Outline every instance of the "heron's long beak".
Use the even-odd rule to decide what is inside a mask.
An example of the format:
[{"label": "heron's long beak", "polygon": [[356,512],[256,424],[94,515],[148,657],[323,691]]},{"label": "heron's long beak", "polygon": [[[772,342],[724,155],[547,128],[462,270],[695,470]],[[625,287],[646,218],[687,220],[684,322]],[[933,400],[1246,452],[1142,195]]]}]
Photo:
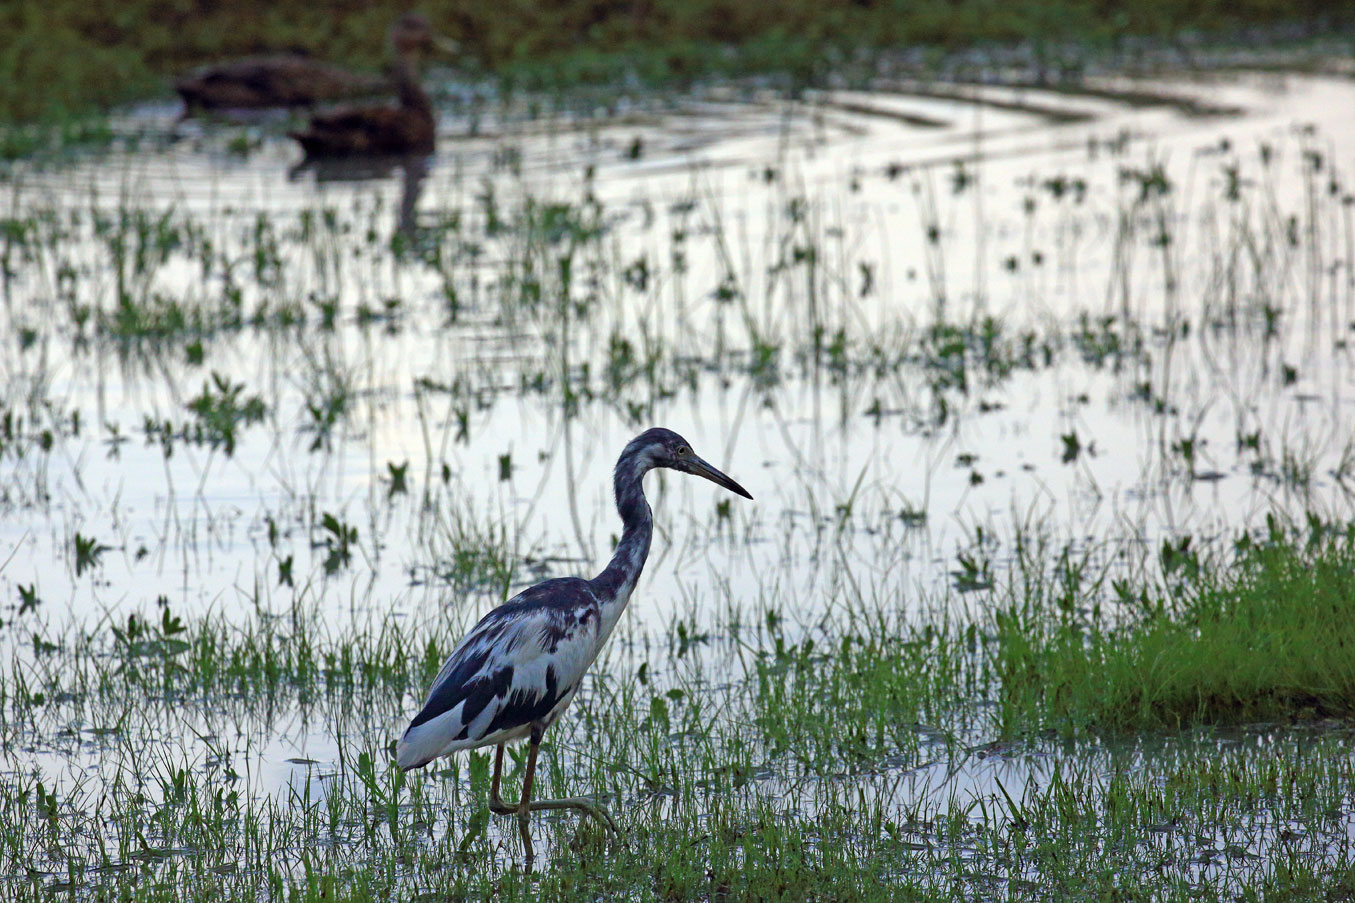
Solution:
[{"label": "heron's long beak", "polygon": [[688,472],[705,478],[739,495],[749,499],[753,499],[751,494],[735,481],[699,457],[692,456],[687,462],[687,468]]}]

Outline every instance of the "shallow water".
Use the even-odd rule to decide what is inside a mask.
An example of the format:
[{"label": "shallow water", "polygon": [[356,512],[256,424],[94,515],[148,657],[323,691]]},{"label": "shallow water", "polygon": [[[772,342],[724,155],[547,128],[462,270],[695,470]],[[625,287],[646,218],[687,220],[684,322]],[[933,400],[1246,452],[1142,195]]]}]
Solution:
[{"label": "shallow water", "polygon": [[[34,630],[98,633],[136,613],[217,614],[242,621],[306,604],[332,625],[383,618],[459,625],[538,577],[600,570],[617,532],[607,474],[623,442],[647,425],[669,425],[754,494],[751,504],[673,475],[648,478],[659,530],[645,577],[618,639],[625,650],[664,636],[676,617],[697,630],[777,610],[798,626],[838,617],[854,598],[900,611],[963,610],[1030,532],[1128,570],[1150,562],[1165,539],[1230,537],[1276,513],[1350,516],[1355,455],[1349,336],[1355,325],[1355,231],[1346,174],[1355,145],[1355,82],[1333,77],[1231,73],[1197,81],[1105,81],[1092,92],[902,84],[873,92],[821,92],[793,105],[761,92],[718,88],[678,104],[621,103],[615,114],[529,116],[513,109],[445,120],[437,158],[354,171],[303,169],[275,126],[186,126],[170,141],[172,111],[149,106],[118,124],[144,136],[136,148],[14,168],[6,174],[0,413],[12,416],[0,453],[0,584],[7,655],[25,668]],[[266,793],[314,784],[341,756],[324,717],[238,718],[229,737]],[[11,768],[63,778],[108,762],[109,747],[76,733],[6,752]],[[216,443],[189,409],[218,373],[265,410]],[[230,718],[196,712],[186,756],[208,761]],[[971,776],[947,768],[941,784],[995,799],[987,764]],[[1007,786],[1041,787],[1039,759],[1023,759]],[[373,744],[400,726],[383,713],[362,723]],[[75,534],[104,548],[82,563]],[[323,516],[358,532],[346,546]],[[42,600],[20,612],[21,586]]]},{"label": "shallow water", "polygon": [[[921,561],[914,579],[936,585],[945,560],[977,524],[1002,532],[1013,515],[1033,516],[1080,540],[1126,533],[1140,540],[1244,525],[1296,496],[1342,512],[1349,500],[1329,476],[1349,446],[1349,373],[1342,334],[1351,321],[1350,214],[1340,166],[1355,138],[1344,116],[1352,85],[1343,79],[1242,77],[1133,88],[1213,104],[1213,116],[1033,90],[966,87],[967,101],[895,94],[823,94],[804,104],[709,102],[640,118],[484,123],[481,138],[463,138],[451,122],[416,203],[421,225],[461,218],[461,227],[413,238],[452,261],[392,260],[385,247],[399,214],[402,175],[352,182],[287,176],[294,148],[269,136],[244,160],[225,155],[212,128],[172,145],[11,174],[11,213],[53,236],[37,260],[15,267],[5,289],[6,333],[34,330],[33,345],[7,360],[8,409],[58,424],[78,411],[82,428],[44,453],[6,455],[5,586],[36,585],[52,618],[137,607],[162,592],[178,610],[231,609],[286,551],[304,574],[319,511],[358,525],[362,566],[323,582],[334,609],[418,612],[440,597],[409,585],[432,562],[418,541],[417,499],[450,467],[447,493],[475,519],[507,521],[521,555],[571,560],[551,572],[598,568],[615,531],[605,477],[616,450],[643,425],[666,423],[747,484],[758,503],[733,505],[730,531],[711,531],[711,488],[662,480],[662,536],[636,619],[660,619],[680,582],[702,599],[774,548],[786,552],[774,574],[815,555],[822,523],[852,497],[851,546],[862,562]],[[114,244],[138,239],[115,220],[144,213],[150,238],[162,219],[170,247],[123,277],[129,297],[211,308],[235,291],[240,309],[309,318],[304,327],[205,329],[201,364],[184,363],[188,334],[157,342],[102,341],[74,323],[75,309],[115,310]],[[243,429],[233,453],[180,443],[169,457],[143,436],[145,419],[185,421],[184,406],[217,371],[266,402],[267,421]],[[520,212],[522,200],[588,209],[602,237],[577,255],[572,323],[553,302],[521,302],[521,292],[561,293],[554,265],[573,216],[526,239],[490,221]],[[1257,430],[1278,463],[1287,449],[1312,472],[1304,493],[1274,477],[1237,438]],[[968,361],[918,358],[917,339],[938,316],[959,324]],[[91,579],[74,577],[68,545],[75,530],[110,547]],[[974,317],[998,317],[1009,360],[975,360]],[[1174,190],[1140,205],[1125,173],[1159,164]],[[327,435],[308,428],[306,404],[341,390],[347,406]],[[385,463],[409,461],[412,493],[383,504]],[[894,508],[928,515],[904,540],[882,528]],[[602,397],[562,402],[561,371]],[[292,540],[273,551],[260,542],[268,517]],[[1242,201],[1224,200],[1224,169],[1238,167]],[[771,347],[772,364],[750,374],[749,344]],[[332,331],[313,328],[324,300],[337,304]],[[767,590],[753,581],[720,590],[742,599]],[[1183,437],[1201,451],[1191,463],[1171,455]],[[725,304],[711,296],[730,277],[740,297]],[[648,352],[660,358],[652,379],[633,365]],[[1265,305],[1279,322],[1271,337],[1258,324]],[[833,359],[823,351],[841,330],[846,350]],[[1066,433],[1085,450],[1064,464]],[[625,160],[629,140],[643,140],[640,160]],[[1321,170],[1302,164],[1303,153],[1323,155]],[[1172,232],[1159,254],[1152,229]],[[619,380],[595,384],[610,364]],[[1272,244],[1302,231],[1291,249]]]}]

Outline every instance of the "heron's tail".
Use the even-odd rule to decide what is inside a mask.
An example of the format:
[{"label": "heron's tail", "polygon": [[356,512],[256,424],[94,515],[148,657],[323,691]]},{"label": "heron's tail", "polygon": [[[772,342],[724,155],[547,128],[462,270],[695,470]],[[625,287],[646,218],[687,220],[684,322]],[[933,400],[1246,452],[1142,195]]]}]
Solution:
[{"label": "heron's tail", "polygon": [[406,771],[425,766],[436,758],[441,751],[441,744],[431,731],[423,731],[424,724],[407,730],[397,744],[396,751],[397,766]]}]

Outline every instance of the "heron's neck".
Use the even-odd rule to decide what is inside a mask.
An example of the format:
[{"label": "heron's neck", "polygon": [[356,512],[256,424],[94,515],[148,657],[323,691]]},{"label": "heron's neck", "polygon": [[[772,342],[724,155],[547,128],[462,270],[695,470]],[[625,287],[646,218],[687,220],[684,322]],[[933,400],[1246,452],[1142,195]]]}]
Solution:
[{"label": "heron's neck", "polygon": [[602,620],[603,636],[609,634],[624,609],[641,574],[649,551],[652,535],[652,513],[643,493],[642,478],[648,467],[641,462],[623,455],[617,466],[614,480],[617,507],[624,526],[622,537],[607,568],[591,581],[594,591],[602,601]]}]

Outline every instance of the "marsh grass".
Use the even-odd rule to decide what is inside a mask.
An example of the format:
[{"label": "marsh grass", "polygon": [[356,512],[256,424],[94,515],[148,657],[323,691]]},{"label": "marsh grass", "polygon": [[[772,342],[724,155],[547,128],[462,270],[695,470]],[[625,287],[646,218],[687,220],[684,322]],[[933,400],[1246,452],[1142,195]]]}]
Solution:
[{"label": "marsh grass", "polygon": [[[1084,191],[1107,227],[1111,261],[1102,307],[1023,319],[995,304],[997,272],[969,286],[955,204],[969,208],[975,171],[921,172],[864,175],[923,213],[920,286],[898,289],[821,194],[772,164],[750,181],[765,230],[750,237],[700,188],[639,206],[598,200],[588,178],[533,194],[521,171],[523,151],[504,147],[492,171],[405,256],[392,254],[372,203],[261,211],[142,200],[133,187],[76,209],[16,182],[14,215],[3,224],[6,313],[20,329],[0,418],[4,514],[24,526],[70,513],[49,555],[75,564],[71,593],[108,587],[61,608],[67,584],[21,571],[0,638],[12,654],[0,675],[0,882],[17,899],[602,899],[1225,899],[1346,887],[1352,862],[1347,814],[1355,807],[1349,728],[1348,608],[1352,529],[1318,509],[1302,528],[1280,525],[1352,456],[1337,416],[1326,445],[1257,410],[1325,366],[1332,348],[1297,354],[1312,312],[1350,303],[1339,282],[1320,304],[1268,268],[1319,232],[1343,239],[1340,195],[1311,195],[1292,217],[1274,185],[1244,177],[1209,209],[1234,226],[1199,244],[1182,187],[1150,160]],[[489,759],[475,752],[408,776],[391,768],[389,748],[455,640],[480,613],[540,576],[580,572],[605,553],[612,520],[603,479],[592,536],[578,472],[536,466],[594,441],[597,424],[657,419],[696,402],[784,441],[763,456],[796,459],[759,507],[680,507],[670,482],[651,476],[661,518],[685,510],[690,521],[658,543],[645,588],[672,617],[624,625],[545,748],[541,792],[605,798],[628,831],[618,842],[572,817],[539,819],[540,873],[520,870],[514,827],[484,810]],[[1265,481],[1244,498],[1277,509],[1273,527],[1229,538],[1143,526],[1065,536],[1055,514],[1009,525],[966,499],[1020,466],[1009,450],[1040,450],[1027,465],[1071,501],[1102,497],[1092,469],[1116,453],[1115,419],[1077,416],[1097,391],[1136,428],[1146,474],[1127,486],[1172,502],[1206,488],[1210,467]],[[167,504],[159,550],[112,491],[109,516],[81,519],[98,482],[179,465],[201,445],[209,460],[178,472],[199,485],[184,510]],[[1023,423],[976,454],[970,440],[1031,386],[1059,397],[1042,433],[1026,441]],[[107,353],[123,365],[124,392],[62,394],[61,370],[100,369]],[[1072,201],[1030,221],[1029,243],[1083,226]],[[1219,389],[1238,400],[1223,442],[1204,419]],[[82,484],[48,500],[45,473],[67,456]],[[144,415],[148,453],[138,461],[117,418]],[[1184,305],[1202,277],[1213,288],[1206,326]],[[938,503],[930,476],[952,466],[965,488]],[[523,473],[568,482],[569,492],[530,495]],[[543,498],[556,532],[541,538],[528,521]],[[851,456],[857,446],[897,458],[878,470]],[[897,483],[915,461],[930,475],[904,492]],[[958,519],[954,546],[923,536]],[[165,595],[141,587],[179,569]]]},{"label": "marsh grass", "polygon": [[[252,626],[175,616],[165,604],[99,635],[48,636],[33,663],[0,674],[7,743],[60,736],[59,724],[87,738],[79,755],[120,765],[94,778],[17,774],[0,784],[0,858],[10,899],[41,899],[61,889],[94,899],[380,900],[428,897],[701,900],[1068,899],[1130,894],[1161,899],[1227,899],[1240,892],[1315,900],[1350,878],[1355,861],[1343,818],[1355,801],[1348,725],[1316,719],[1317,711],[1344,711],[1339,676],[1350,668],[1327,613],[1347,598],[1353,528],[1317,524],[1246,542],[1234,562],[1174,572],[1171,596],[1150,617],[1084,631],[1082,643],[1053,642],[1073,612],[1096,605],[1102,583],[1065,577],[1043,584],[1017,571],[999,573],[994,591],[1065,599],[1066,608],[1030,609],[1026,636],[931,621],[909,628],[890,604],[856,598],[846,619],[799,636],[777,617],[700,641],[716,653],[707,664],[680,620],[639,669],[616,668],[639,652],[613,655],[551,737],[542,767],[543,793],[600,793],[620,815],[626,833],[617,841],[577,818],[538,818],[536,834],[551,852],[541,873],[528,875],[513,865],[514,834],[484,811],[488,760],[478,752],[426,773],[403,775],[390,764],[389,739],[461,627],[425,632],[390,619],[363,629],[326,629],[319,609],[258,618]],[[223,713],[276,725],[298,709],[320,716],[336,742],[330,762],[308,762],[281,794],[259,782],[256,755],[208,726]],[[1027,700],[1028,733],[1001,742],[1000,719],[982,716],[983,702],[1011,707],[1015,656],[1041,671],[1048,693]],[[1180,722],[1307,717],[1297,730],[1250,726],[1228,733],[1145,734],[1125,743],[1106,734],[1174,720]],[[1073,725],[1102,737],[1099,749],[1072,755],[1036,736],[1049,725]],[[1198,663],[1161,690],[1144,666],[1184,651]],[[172,710],[197,738],[181,748],[151,740]],[[745,659],[745,675],[731,681],[711,665],[731,653]],[[1120,589],[1135,599],[1152,599],[1164,584],[1130,579]],[[524,764],[515,756],[509,786]]]},{"label": "marsh grass", "polygon": [[1355,634],[1355,533],[1317,523],[1303,540],[1288,534],[1276,525],[1264,540],[1242,536],[1230,566],[1194,561],[1185,574],[1167,558],[1167,568],[1177,572],[1162,588],[1142,597],[1122,586],[1121,599],[1134,605],[1125,623],[1108,626],[1054,618],[1028,607],[1010,608],[998,616],[994,658],[1001,676],[1003,702],[1029,723],[1073,730],[1131,731],[1214,722],[1277,720],[1294,717],[1349,717],[1355,709],[1355,660],[1350,653]]}]

